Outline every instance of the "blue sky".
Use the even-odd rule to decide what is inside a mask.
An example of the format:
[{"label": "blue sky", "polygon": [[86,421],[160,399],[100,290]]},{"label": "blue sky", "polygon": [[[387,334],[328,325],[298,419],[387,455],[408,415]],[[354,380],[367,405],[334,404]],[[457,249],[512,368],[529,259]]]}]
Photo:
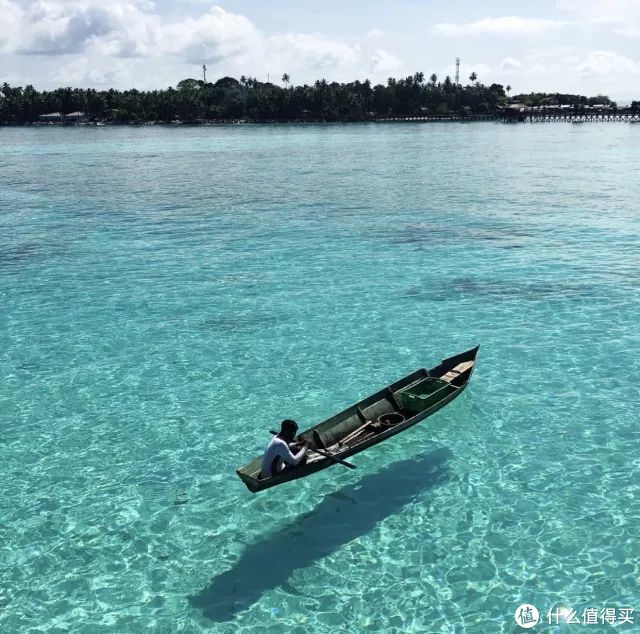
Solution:
[{"label": "blue sky", "polygon": [[339,81],[370,78],[373,82],[385,82],[388,76],[402,77],[420,70],[427,75],[453,75],[455,57],[460,56],[463,82],[474,71],[483,83],[496,82],[512,86],[513,92],[558,91],[595,95],[601,92],[621,101],[640,99],[640,0],[540,0],[527,3],[411,0],[355,0],[348,2],[333,0],[229,0],[225,2],[151,0],[0,0],[0,80],[17,86],[31,83],[41,89],[63,85],[149,89],[174,85],[184,77],[201,77],[201,63],[208,65],[208,78],[245,75],[277,81],[286,71],[295,85],[321,78]]}]

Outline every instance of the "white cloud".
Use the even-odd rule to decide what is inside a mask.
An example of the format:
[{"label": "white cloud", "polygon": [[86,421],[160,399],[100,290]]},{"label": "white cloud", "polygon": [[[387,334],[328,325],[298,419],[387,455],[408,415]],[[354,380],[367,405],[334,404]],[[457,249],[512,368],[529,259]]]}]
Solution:
[{"label": "white cloud", "polygon": [[91,42],[91,46],[97,54],[126,58],[157,56],[165,52],[161,45],[161,37],[163,26],[160,17],[151,12],[152,6],[122,2],[113,2],[108,5],[115,28],[103,37],[96,38]]},{"label": "white cloud", "polygon": [[545,19],[533,19],[514,16],[507,16],[494,18],[489,17],[473,22],[459,24],[447,23],[438,24],[434,26],[434,32],[441,35],[457,37],[473,35],[490,34],[500,35],[521,34],[536,34],[566,26],[568,22]]},{"label": "white cloud", "polygon": [[556,0],[555,5],[556,9],[574,14],[579,18],[586,21],[608,23],[623,23],[640,19],[640,0]]},{"label": "white cloud", "polygon": [[390,73],[399,69],[401,65],[401,61],[396,57],[383,49],[377,49],[371,57],[370,60],[372,71],[376,74]]},{"label": "white cloud", "polygon": [[61,85],[86,85],[111,86],[120,82],[128,82],[132,81],[131,72],[131,63],[118,60],[111,60],[106,64],[97,63],[86,56],[74,56],[59,68],[52,78]]},{"label": "white cloud", "polygon": [[380,37],[383,35],[383,31],[379,29],[375,28],[373,29],[372,29],[366,33],[366,36],[370,38],[375,38]]},{"label": "white cloud", "polygon": [[587,55],[583,62],[577,67],[580,73],[584,78],[603,77],[609,78],[614,75],[640,75],[640,63],[634,61],[626,57],[610,51],[593,51]]},{"label": "white cloud", "polygon": [[214,6],[208,13],[196,18],[189,18],[180,22],[164,25],[160,28],[157,37],[160,48],[164,52],[178,55],[186,61],[192,63],[208,62],[212,63],[242,52],[258,37],[257,31],[253,24],[244,16],[228,12],[220,7]]},{"label": "white cloud", "polygon": [[13,49],[16,44],[15,39],[23,19],[23,11],[16,3],[9,0],[0,0],[0,51]]},{"label": "white cloud", "polygon": [[[288,33],[270,36],[263,35],[247,17],[214,6],[208,11],[194,17],[171,21],[156,14],[154,5],[144,0],[115,0],[107,4],[97,0],[38,0],[26,13],[12,0],[0,0],[0,17],[4,24],[10,24],[15,37],[0,36],[0,44],[9,52],[50,57],[75,55],[77,59],[60,64],[56,72],[59,80],[77,78],[85,82],[108,79],[116,76],[107,69],[121,58],[173,59],[178,63],[192,65],[225,63],[227,72],[237,68],[239,74],[262,74],[277,72],[329,71],[332,76],[339,72],[354,73],[362,61],[362,51],[359,46],[312,33]],[[95,70],[86,70],[87,65]]]},{"label": "white cloud", "polygon": [[599,25],[608,25],[619,26],[613,30],[615,34],[633,38],[640,37],[640,0],[556,0],[556,9],[570,13],[576,18],[586,24]]},{"label": "white cloud", "polygon": [[507,57],[500,63],[500,69],[505,72],[512,71],[521,68],[523,64],[520,60],[512,57]]},{"label": "white cloud", "polygon": [[640,77],[640,61],[609,51],[602,50],[579,54],[573,46],[558,46],[545,49],[532,49],[521,57],[514,59],[515,65],[508,58],[492,68],[488,74],[478,72],[483,83],[495,82],[512,85],[514,94],[532,91],[572,93],[589,95],[606,94],[622,102],[636,97],[630,93],[624,94],[620,88],[628,77],[636,78]]},{"label": "white cloud", "polygon": [[31,4],[26,11],[21,11],[19,21],[14,24],[15,31],[11,47],[14,52],[30,55],[63,55],[80,53],[94,45],[104,46],[111,42],[102,52],[107,53],[117,52],[118,48],[112,43],[130,40],[137,45],[143,46],[150,37],[144,37],[141,27],[151,34],[160,24],[160,19],[151,12],[152,4],[145,2],[137,2],[133,0],[102,3],[97,0],[41,0]]},{"label": "white cloud", "polygon": [[301,33],[297,34],[288,33],[267,38],[263,44],[269,61],[300,69],[309,68],[320,70],[342,70],[354,68],[361,56],[361,48],[357,45],[351,45],[316,34]]},{"label": "white cloud", "polygon": [[616,29],[615,33],[631,38],[640,38],[640,25],[634,26],[626,28]]},{"label": "white cloud", "polygon": [[235,54],[248,46],[257,33],[253,24],[244,16],[228,12],[216,6],[201,16],[166,23],[154,13],[152,4],[118,1],[100,6],[93,0],[82,2],[63,2],[59,1],[37,1],[22,18],[20,41],[16,52],[40,55],[80,53],[93,48],[101,54],[119,57],[137,57],[174,55],[190,63],[214,62]]},{"label": "white cloud", "polygon": [[26,18],[28,25],[24,30],[23,37],[19,52],[30,54],[47,55],[67,54],[81,52],[91,40],[107,34],[118,28],[118,24],[107,10],[97,7],[79,7],[75,10],[70,12],[65,11],[63,6],[51,3],[38,3],[27,13]]},{"label": "white cloud", "polygon": [[537,60],[554,61],[563,60],[570,56],[575,56],[577,47],[569,45],[556,45],[554,46],[550,46],[543,48],[534,48],[529,50],[528,56]]},{"label": "white cloud", "polygon": [[551,73],[553,73],[554,69],[540,62],[536,62],[531,65],[528,69],[528,74],[532,76],[550,77]]}]

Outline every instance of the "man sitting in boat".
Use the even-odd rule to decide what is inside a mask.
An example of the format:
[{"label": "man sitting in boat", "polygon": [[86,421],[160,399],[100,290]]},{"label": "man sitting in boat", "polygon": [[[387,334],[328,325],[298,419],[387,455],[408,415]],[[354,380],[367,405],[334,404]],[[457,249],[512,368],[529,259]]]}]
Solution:
[{"label": "man sitting in boat", "polygon": [[[291,419],[282,420],[280,432],[273,437],[266,450],[262,459],[261,478],[268,478],[285,470],[306,462],[306,454],[307,442],[301,443],[293,443],[298,427],[297,423]],[[291,448],[298,453],[292,453]]]}]

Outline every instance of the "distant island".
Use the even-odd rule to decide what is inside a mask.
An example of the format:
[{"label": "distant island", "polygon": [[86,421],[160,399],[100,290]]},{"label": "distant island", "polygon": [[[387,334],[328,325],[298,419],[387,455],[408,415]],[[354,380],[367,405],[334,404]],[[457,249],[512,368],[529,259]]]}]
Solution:
[{"label": "distant island", "polygon": [[[511,87],[495,83],[488,86],[481,83],[475,73],[471,74],[468,85],[458,85],[448,76],[441,82],[435,74],[426,79],[423,73],[419,72],[402,79],[389,78],[386,84],[373,85],[369,80],[346,83],[328,82],[322,78],[311,85],[292,85],[288,73],[282,76],[280,85],[243,76],[239,79],[224,77],[214,82],[207,82],[190,78],[180,81],[175,88],[148,91],[79,89],[67,87],[49,91],[37,91],[33,86],[13,87],[5,82],[0,90],[0,124],[9,125],[44,124],[106,124],[252,122],[345,122],[411,118],[462,119],[493,118],[509,112],[516,113],[525,109],[560,107],[617,109],[616,104],[603,94],[592,97],[555,93],[535,93],[510,96]],[[640,101],[634,101],[629,110],[640,112]]]}]

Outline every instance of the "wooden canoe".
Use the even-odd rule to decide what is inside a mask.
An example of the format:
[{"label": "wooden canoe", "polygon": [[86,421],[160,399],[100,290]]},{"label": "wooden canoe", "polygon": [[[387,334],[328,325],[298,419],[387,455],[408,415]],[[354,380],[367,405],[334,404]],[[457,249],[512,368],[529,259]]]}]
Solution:
[{"label": "wooden canoe", "polygon": [[[429,370],[419,369],[337,414],[299,434],[298,439],[311,441],[311,445],[342,459],[348,458],[405,430],[429,416],[453,400],[463,392],[472,376],[479,346],[448,358]],[[258,456],[236,471],[249,490],[255,493],[289,481],[310,475],[335,464],[334,460],[309,451],[306,463],[286,470],[280,474],[267,478],[260,478],[262,456]]]}]

